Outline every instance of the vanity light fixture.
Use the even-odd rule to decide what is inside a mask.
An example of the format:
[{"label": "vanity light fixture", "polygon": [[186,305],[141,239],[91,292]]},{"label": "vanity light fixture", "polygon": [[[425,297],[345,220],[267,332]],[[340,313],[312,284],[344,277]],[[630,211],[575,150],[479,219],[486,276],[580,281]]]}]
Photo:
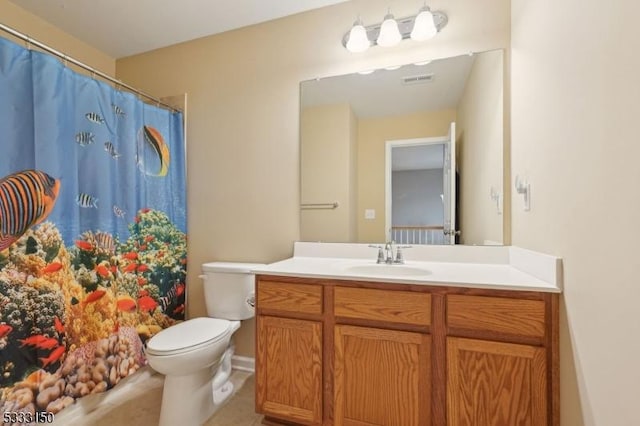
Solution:
[{"label": "vanity light fixture", "polygon": [[377,40],[376,41],[378,45],[386,47],[390,47],[396,45],[402,40],[402,36],[399,30],[398,25],[394,17],[389,10],[387,14],[385,15],[384,20],[381,25]]},{"label": "vanity light fixture", "polygon": [[345,45],[348,50],[352,52],[362,52],[368,49],[370,45],[370,42],[367,36],[367,32],[364,26],[360,17],[354,22],[354,23],[352,28],[346,37],[348,38]]},{"label": "vanity light fixture", "polygon": [[425,4],[418,14],[415,19],[413,28],[410,34],[411,39],[418,41],[424,41],[433,38],[437,34],[438,30],[435,24],[434,17],[430,9],[430,8]]},{"label": "vanity light fixture", "polygon": [[345,34],[342,41],[347,50],[354,53],[366,51],[370,46],[375,44],[386,47],[398,44],[401,40],[410,39],[417,41],[422,41],[430,39],[443,29],[448,24],[448,16],[442,11],[431,11],[426,2],[417,15],[411,16],[396,20],[389,10],[382,23],[365,26],[359,16],[354,23],[350,31]]}]

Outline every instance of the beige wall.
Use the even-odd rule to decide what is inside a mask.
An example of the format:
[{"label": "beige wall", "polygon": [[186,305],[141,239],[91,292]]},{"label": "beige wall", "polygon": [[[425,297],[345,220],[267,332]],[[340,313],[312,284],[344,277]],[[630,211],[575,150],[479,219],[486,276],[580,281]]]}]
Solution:
[{"label": "beige wall", "polygon": [[640,15],[640,3],[632,1],[599,2],[536,0],[513,0],[512,65],[512,174],[528,177],[532,190],[531,212],[523,212],[523,197],[513,193],[512,244],[557,255],[564,259],[564,290],[561,306],[561,414],[563,426],[584,425],[627,426],[640,424],[639,394],[640,372],[640,175],[637,122],[640,115],[640,86],[637,82],[640,71],[640,29],[637,20]]},{"label": "beige wall", "polygon": [[[362,54],[352,54],[342,47],[341,40],[359,13],[366,23],[380,22],[390,4],[387,0],[355,0],[345,3],[123,59],[117,61],[117,73],[119,78],[157,96],[187,93],[189,98],[188,196],[189,256],[190,261],[188,315],[192,317],[205,315],[201,281],[197,278],[201,263],[215,260],[272,262],[292,255],[292,243],[299,238],[299,82],[313,78],[347,73],[355,71],[497,48],[505,48],[509,46],[510,14],[509,0],[487,0],[480,2],[437,0],[429,2],[432,8],[445,10],[450,16],[449,24],[439,36],[427,43],[405,42],[393,48],[373,48]],[[253,321],[246,321],[235,337],[238,354],[253,355]],[[392,5],[396,16],[415,14],[421,3],[414,0],[395,0]]]},{"label": "beige wall", "polygon": [[[564,257],[564,288],[561,317],[561,408],[563,425],[640,425],[640,412],[636,408],[640,370],[640,340],[638,336],[640,290],[637,241],[640,236],[640,168],[636,165],[640,154],[634,124],[640,114],[640,87],[635,83],[640,67],[640,33],[635,18],[640,15],[640,4],[631,1],[603,3],[568,0],[564,2],[513,0],[512,101],[512,151],[513,173],[527,176],[532,184],[532,211],[522,212],[522,197],[513,195],[513,244]],[[374,49],[360,56],[347,53],[337,42],[359,12],[367,23],[380,21],[389,1],[357,0],[348,3],[118,61],[118,76],[156,95],[190,93],[189,198],[190,316],[204,315],[198,264],[208,260],[271,261],[291,255],[291,243],[298,238],[298,81],[426,58],[433,58],[509,46],[509,0],[472,1],[431,1],[431,7],[448,11],[451,23],[434,41],[419,46],[409,42],[392,49]],[[4,1],[0,0],[0,21],[38,38],[110,74],[113,60]],[[252,354],[252,322],[247,323],[237,339],[239,353]],[[392,4],[397,17],[413,13],[416,1],[397,1]]]},{"label": "beige wall", "polygon": [[[385,166],[386,142],[392,140],[447,136],[451,122],[456,120],[456,113],[454,109],[437,111],[416,113],[402,116],[365,119],[360,119],[358,129],[358,179],[358,206],[357,210],[358,230],[358,241],[365,243],[378,243],[386,241],[385,226],[386,222],[385,205]],[[376,213],[375,219],[364,219],[364,209],[374,209]]]},{"label": "beige wall", "polygon": [[355,150],[357,126],[353,112],[349,104],[338,104],[305,108],[301,113],[300,121],[301,157],[301,203],[338,203],[338,208],[334,209],[321,208],[313,209],[301,210],[300,241],[355,242],[355,228],[353,224],[355,213],[355,158]]},{"label": "beige wall", "polygon": [[[6,0],[0,0],[0,23],[4,24],[63,53],[111,76],[115,76],[115,70],[116,64],[115,59],[97,49],[70,35],[10,2]],[[0,37],[9,39],[24,45],[23,43],[7,33],[0,30]]]},{"label": "beige wall", "polygon": [[492,51],[476,55],[470,74],[457,110],[457,120],[456,124],[458,156],[458,165],[460,181],[460,216],[461,244],[483,245],[487,240],[499,243],[503,243],[503,210],[501,197],[499,210],[490,197],[491,189],[500,194],[503,194],[503,123],[504,119],[503,84],[503,51]]}]

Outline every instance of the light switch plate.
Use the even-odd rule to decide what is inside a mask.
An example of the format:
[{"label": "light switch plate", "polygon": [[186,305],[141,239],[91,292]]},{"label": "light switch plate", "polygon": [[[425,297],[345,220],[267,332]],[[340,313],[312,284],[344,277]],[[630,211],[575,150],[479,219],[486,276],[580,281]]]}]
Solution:
[{"label": "light switch plate", "polygon": [[375,209],[365,209],[365,219],[375,219]]}]

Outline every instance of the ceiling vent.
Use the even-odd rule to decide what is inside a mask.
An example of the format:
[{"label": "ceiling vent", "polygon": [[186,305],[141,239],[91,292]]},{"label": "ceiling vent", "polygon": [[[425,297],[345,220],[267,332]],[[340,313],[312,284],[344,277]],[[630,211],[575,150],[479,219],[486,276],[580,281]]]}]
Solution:
[{"label": "ceiling vent", "polygon": [[433,81],[435,77],[434,73],[429,73],[431,74],[423,74],[419,75],[409,76],[402,77],[402,84],[405,85],[411,85],[428,83]]}]

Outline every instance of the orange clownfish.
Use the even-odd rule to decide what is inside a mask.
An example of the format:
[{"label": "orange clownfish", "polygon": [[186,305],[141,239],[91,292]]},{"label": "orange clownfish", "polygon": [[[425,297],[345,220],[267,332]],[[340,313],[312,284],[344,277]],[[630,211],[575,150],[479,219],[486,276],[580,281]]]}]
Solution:
[{"label": "orange clownfish", "polygon": [[60,319],[56,316],[55,318],[54,316],[54,326],[55,330],[59,333],[64,333],[64,326]]},{"label": "orange clownfish", "polygon": [[132,272],[136,270],[138,264],[132,263],[128,265],[121,271],[126,272]]},{"label": "orange clownfish", "polygon": [[13,329],[13,327],[7,324],[3,323],[4,324],[0,324],[0,338],[2,338],[8,335]]},{"label": "orange clownfish", "polygon": [[105,265],[101,264],[99,265],[97,265],[95,269],[98,274],[102,277],[105,278],[109,276],[110,272],[108,268]]},{"label": "orange clownfish", "polygon": [[85,304],[94,302],[98,300],[103,297],[106,293],[106,291],[104,290],[96,290],[92,292],[84,299],[83,303]]},{"label": "orange clownfish", "polygon": [[42,269],[41,272],[42,274],[53,273],[59,271],[63,266],[61,263],[57,262],[53,262]]},{"label": "orange clownfish", "polygon": [[39,358],[43,363],[42,367],[44,368],[49,365],[55,363],[65,352],[65,347],[63,346],[59,346],[50,353],[48,357],[43,357]]},{"label": "orange clownfish", "polygon": [[139,257],[138,256],[136,252],[130,252],[123,254],[123,257],[128,260],[135,260]]},{"label": "orange clownfish", "polygon": [[158,304],[154,299],[149,296],[144,296],[138,299],[138,305],[140,310],[145,311],[151,311],[155,309],[158,305]]},{"label": "orange clownfish", "polygon": [[28,345],[33,346],[35,346],[40,343],[46,340],[48,337],[44,335],[33,335],[23,339],[18,340],[22,343],[21,347]]},{"label": "orange clownfish", "polygon": [[136,302],[130,297],[126,296],[122,296],[118,298],[117,305],[117,309],[124,312],[132,312],[136,310],[137,306]]},{"label": "orange clownfish", "polygon": [[86,241],[80,240],[76,240],[75,245],[82,250],[89,251],[93,250],[94,248],[94,246],[90,243]]}]

